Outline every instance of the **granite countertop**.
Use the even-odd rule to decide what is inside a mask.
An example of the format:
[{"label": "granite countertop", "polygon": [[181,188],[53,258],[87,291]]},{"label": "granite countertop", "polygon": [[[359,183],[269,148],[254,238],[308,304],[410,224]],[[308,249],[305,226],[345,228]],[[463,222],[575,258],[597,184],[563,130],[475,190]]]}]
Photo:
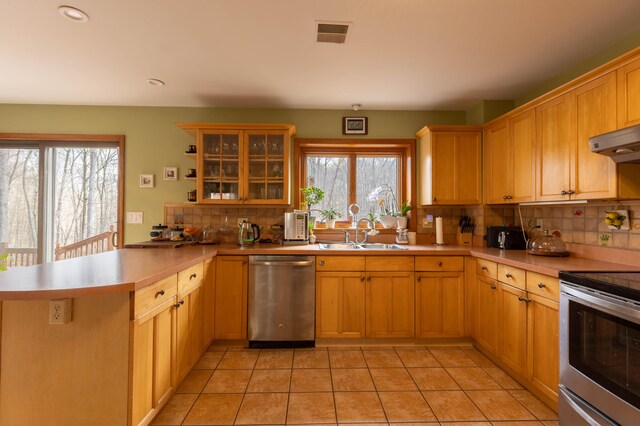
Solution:
[{"label": "granite countertop", "polygon": [[268,244],[257,244],[252,247],[242,248],[235,245],[187,246],[174,249],[163,248],[125,249],[29,267],[14,269],[0,273],[0,300],[23,299],[48,299],[64,297],[75,297],[134,291],[206,259],[219,255],[254,255],[264,254],[287,255],[391,256],[406,255],[469,255],[557,277],[560,270],[635,270],[640,271],[639,267],[575,257],[553,258],[528,255],[523,251],[506,251],[497,249],[456,246],[415,245],[407,246],[407,250],[320,250],[317,245],[283,246]]}]

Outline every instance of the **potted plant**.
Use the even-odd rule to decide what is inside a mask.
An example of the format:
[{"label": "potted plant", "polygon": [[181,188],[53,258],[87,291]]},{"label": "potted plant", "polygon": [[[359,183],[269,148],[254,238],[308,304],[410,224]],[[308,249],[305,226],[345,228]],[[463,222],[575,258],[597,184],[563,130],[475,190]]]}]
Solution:
[{"label": "potted plant", "polygon": [[336,220],[341,217],[341,214],[336,207],[325,209],[320,211],[320,215],[326,223],[328,229],[334,229]]},{"label": "potted plant", "polygon": [[406,229],[408,224],[408,219],[407,214],[412,208],[411,204],[409,204],[408,200],[404,200],[400,207],[400,209],[399,216],[397,220],[398,228]]},{"label": "potted plant", "polygon": [[397,210],[397,200],[393,191],[389,185],[385,184],[376,188],[368,195],[367,199],[370,201],[376,201],[381,211],[379,218],[380,223],[386,228],[392,228],[397,222],[397,217],[399,214]]},{"label": "potted plant", "polygon": [[303,203],[306,204],[307,210],[309,214],[310,233],[312,236],[313,225],[314,227],[316,218],[311,213],[312,209],[311,207],[320,203],[324,198],[324,191],[314,185],[314,178],[310,176],[309,181],[309,186],[301,189],[304,199]]}]

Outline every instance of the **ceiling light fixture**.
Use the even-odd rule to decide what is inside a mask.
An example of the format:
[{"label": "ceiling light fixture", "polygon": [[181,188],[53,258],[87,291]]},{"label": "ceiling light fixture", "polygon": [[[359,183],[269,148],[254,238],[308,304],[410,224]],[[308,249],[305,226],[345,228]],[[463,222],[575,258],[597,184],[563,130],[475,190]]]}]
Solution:
[{"label": "ceiling light fixture", "polygon": [[352,108],[354,111],[358,111],[361,107],[361,104],[352,104]]},{"label": "ceiling light fixture", "polygon": [[77,22],[81,22],[83,23],[89,21],[89,16],[83,11],[79,9],[69,6],[60,6],[58,9],[60,14],[66,18],[72,21]]},{"label": "ceiling light fixture", "polygon": [[147,79],[147,83],[153,86],[159,87],[164,86],[165,86],[165,82],[161,80],[153,78],[149,78],[151,79]]}]

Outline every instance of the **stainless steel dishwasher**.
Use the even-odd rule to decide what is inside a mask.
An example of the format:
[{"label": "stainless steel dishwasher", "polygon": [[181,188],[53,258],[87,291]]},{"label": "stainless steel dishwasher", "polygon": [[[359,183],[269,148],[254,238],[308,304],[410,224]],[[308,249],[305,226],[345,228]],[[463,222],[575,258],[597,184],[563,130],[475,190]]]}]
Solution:
[{"label": "stainless steel dishwasher", "polygon": [[249,256],[248,327],[249,348],[277,347],[315,347],[315,256],[307,256],[265,255],[263,256]]}]

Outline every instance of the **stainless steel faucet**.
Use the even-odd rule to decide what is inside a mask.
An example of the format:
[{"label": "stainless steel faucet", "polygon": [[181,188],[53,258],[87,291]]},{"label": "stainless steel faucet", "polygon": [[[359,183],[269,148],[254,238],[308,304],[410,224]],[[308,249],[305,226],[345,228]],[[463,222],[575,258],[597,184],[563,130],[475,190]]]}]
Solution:
[{"label": "stainless steel faucet", "polygon": [[[355,237],[355,243],[358,244],[365,244],[369,241],[368,240],[369,231],[375,229],[375,225],[374,224],[370,219],[366,218],[362,218],[357,222],[356,226]],[[366,221],[368,225],[368,228],[362,232],[364,236],[362,243],[358,241],[358,233],[359,225],[361,221]]]},{"label": "stainless steel faucet", "polygon": [[[348,230],[343,230],[343,231],[345,234],[345,240],[344,242],[348,244],[351,243],[350,238],[350,234]],[[356,235],[356,240],[357,238],[357,233]]]}]

